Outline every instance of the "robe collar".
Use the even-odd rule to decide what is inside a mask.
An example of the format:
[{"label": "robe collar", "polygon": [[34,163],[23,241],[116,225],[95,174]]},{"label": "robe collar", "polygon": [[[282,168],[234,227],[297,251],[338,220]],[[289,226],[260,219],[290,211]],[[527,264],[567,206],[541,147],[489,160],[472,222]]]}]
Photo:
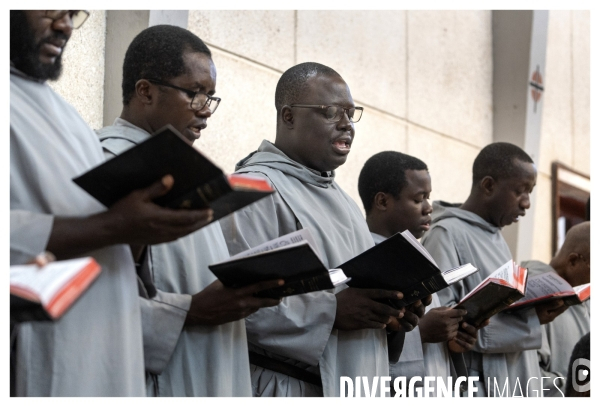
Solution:
[{"label": "robe collar", "polygon": [[459,208],[463,204],[455,203],[454,204],[443,201],[433,201],[432,226],[443,219],[450,218],[458,218],[470,224],[478,227],[481,229],[491,233],[497,233],[502,229],[488,222],[475,213]]},{"label": "robe collar", "polygon": [[107,131],[111,128],[102,129],[97,132],[101,142],[106,138],[121,138],[129,141],[137,145],[153,136],[145,130],[123,119],[118,117],[116,118],[111,127],[120,129],[118,133],[118,137],[114,135],[114,131]]},{"label": "robe collar", "polygon": [[272,143],[264,139],[258,149],[236,164],[236,170],[258,165],[278,170],[303,182],[323,188],[327,188],[333,184],[335,177],[335,171],[325,172],[323,173],[307,167],[291,159],[286,155]]}]

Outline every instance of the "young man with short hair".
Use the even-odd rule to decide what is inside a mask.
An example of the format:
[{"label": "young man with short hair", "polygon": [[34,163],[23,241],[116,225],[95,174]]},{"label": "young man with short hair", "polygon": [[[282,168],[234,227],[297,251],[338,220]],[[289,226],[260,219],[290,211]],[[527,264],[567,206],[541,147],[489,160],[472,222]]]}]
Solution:
[{"label": "young man with short hair", "polygon": [[[251,396],[250,373],[244,318],[262,307],[278,305],[280,300],[254,297],[255,292],[278,285],[278,281],[265,282],[237,289],[227,288],[208,270],[208,265],[229,259],[229,254],[219,224],[215,223],[176,241],[165,244],[148,246],[144,258],[156,287],[156,294],[143,296],[140,300],[142,319],[145,367],[148,374],[147,393],[152,396]],[[210,51],[203,41],[190,31],[172,25],[157,25],[144,30],[136,36],[128,48],[123,65],[123,111],[114,124],[97,131],[106,155],[112,157],[151,137],[154,132],[169,124],[181,133],[190,144],[199,138],[209,119],[215,111],[221,99],[214,97],[216,86],[216,70]]]},{"label": "young man with short hair", "polygon": [[[418,158],[395,151],[385,151],[375,154],[366,161],[360,173],[358,183],[359,194],[365,208],[367,223],[376,245],[395,234],[407,230],[418,240],[430,227],[432,207],[428,200],[431,192],[431,178],[426,164]],[[413,377],[423,377],[427,376],[447,378],[453,375],[449,346],[455,352],[465,352],[472,349],[477,337],[477,329],[461,320],[467,311],[441,307],[437,294],[433,294],[431,303],[415,330],[407,333],[402,353],[398,362],[390,361],[390,374],[393,378],[405,375],[407,382]],[[424,386],[422,380],[417,387]]]},{"label": "young man with short hair", "polygon": [[[450,305],[457,302],[499,267],[513,258],[508,246],[500,232],[503,227],[518,221],[530,206],[530,195],[536,183],[537,171],[532,159],[520,148],[510,143],[498,142],[484,147],[474,161],[471,193],[463,204],[452,205],[441,201],[434,202],[431,228],[424,236],[422,242],[442,269],[448,269],[470,262],[480,271],[437,293],[442,305]],[[474,350],[464,354],[470,376],[479,376],[477,396],[495,396],[503,392],[504,384],[508,383],[509,395],[540,396],[541,378],[536,349],[540,348],[542,339],[541,324],[546,323],[564,310],[561,301],[540,306],[535,310],[528,310],[512,314],[500,313],[492,317],[488,326],[481,329]]]}]

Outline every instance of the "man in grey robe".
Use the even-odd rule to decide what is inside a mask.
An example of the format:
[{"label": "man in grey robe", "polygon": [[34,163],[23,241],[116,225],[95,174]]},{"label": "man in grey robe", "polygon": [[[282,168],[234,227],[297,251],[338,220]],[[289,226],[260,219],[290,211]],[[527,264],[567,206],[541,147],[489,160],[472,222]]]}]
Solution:
[{"label": "man in grey robe", "polygon": [[158,243],[176,239],[205,225],[212,215],[209,211],[177,211],[161,208],[150,201],[166,193],[174,181],[168,176],[145,189],[133,192],[107,210],[72,182],[73,178],[101,163],[104,159],[97,137],[76,111],[50,88],[45,80],[59,77],[62,51],[76,23],[80,25],[83,11],[11,11],[10,181],[11,231],[10,252],[11,264],[24,263],[42,251],[49,250],[59,259],[86,256],[93,256],[103,268],[99,277],[68,311],[58,321],[24,323],[18,326],[16,346],[16,396],[141,396],[145,395],[141,321],[137,295],[136,271],[128,243]]},{"label": "man in grey robe", "polygon": [[[500,232],[501,228],[517,221],[530,206],[529,196],[535,185],[537,174],[533,161],[522,149],[509,143],[493,143],[483,148],[474,161],[472,190],[467,200],[463,205],[453,205],[442,202],[434,202],[431,229],[425,233],[422,242],[442,269],[446,269],[470,262],[480,271],[437,293],[442,305],[450,305],[457,302],[499,267],[512,258],[511,252]],[[542,345],[542,323],[546,323],[564,310],[562,300],[518,313],[500,313],[492,317],[488,326],[481,329],[474,350],[464,354],[470,376],[479,376],[477,396],[540,396],[541,382],[536,350]]]},{"label": "man in grey robe", "polygon": [[[432,190],[431,179],[426,164],[418,158],[395,151],[385,151],[376,154],[368,159],[361,170],[358,181],[358,190],[365,210],[367,223],[376,245],[395,234],[407,230],[418,240],[430,227],[432,207],[429,202],[429,197]],[[462,330],[458,330],[466,311],[441,306],[438,296],[435,292],[424,316],[420,319],[417,327],[406,335],[403,351],[398,361],[390,361],[390,375],[393,381],[396,377],[406,377],[407,384],[414,377],[421,377],[414,387],[424,388],[424,377],[440,377],[447,384],[448,377],[456,378],[457,374],[451,360],[449,345],[454,353],[462,353],[473,349],[477,336],[477,329],[463,321]],[[429,395],[437,396],[436,387]],[[463,365],[463,358],[455,358]],[[465,372],[463,367],[459,372]]]},{"label": "man in grey robe", "polygon": [[[301,228],[308,228],[315,237],[321,258],[327,268],[333,268],[375,245],[357,204],[336,184],[334,170],[345,162],[354,137],[354,122],[360,118],[361,111],[355,108],[348,86],[336,71],[317,63],[304,63],[292,67],[283,74],[276,87],[277,130],[275,143],[264,140],[257,150],[237,164],[237,172],[255,174],[266,177],[278,192],[220,222],[231,255]],[[401,329],[397,318],[407,319],[408,311],[397,310],[374,300],[400,297],[400,292],[346,288],[335,293],[324,291],[288,297],[277,307],[260,310],[246,319],[246,323],[251,359],[253,393],[257,396],[340,396],[340,376],[366,376],[370,384],[375,376],[389,376],[385,326]],[[418,318],[410,312],[411,330]]]},{"label": "man in grey robe", "polygon": [[[545,396],[563,397],[567,392],[566,384],[572,350],[581,337],[590,332],[590,301],[580,304],[572,305],[563,313],[543,327],[542,347],[538,351],[539,363],[543,376],[548,377],[545,381],[545,388],[550,390],[543,392]],[[559,251],[549,264],[534,260],[522,262],[522,266],[527,268],[532,276],[550,272],[555,273],[564,279],[573,287],[590,282],[590,221],[574,225],[567,233],[564,242]]]},{"label": "man in grey robe", "polygon": [[[145,366],[148,373],[146,393],[150,396],[251,396],[247,341],[243,318],[261,307],[277,305],[280,300],[252,297],[254,292],[277,285],[275,281],[237,289],[225,288],[206,266],[229,259],[227,247],[218,223],[214,223],[194,233],[167,244],[149,246],[145,255],[156,289],[156,295],[151,298],[140,298],[143,333]],[[121,116],[113,124],[97,131],[106,155],[112,157],[151,137],[152,133],[168,124],[172,125],[192,143],[198,138],[219,103],[214,97],[216,82],[216,70],[209,50],[202,40],[188,30],[170,25],[149,27],[136,36],[128,48],[123,66],[123,95],[124,105]]]}]

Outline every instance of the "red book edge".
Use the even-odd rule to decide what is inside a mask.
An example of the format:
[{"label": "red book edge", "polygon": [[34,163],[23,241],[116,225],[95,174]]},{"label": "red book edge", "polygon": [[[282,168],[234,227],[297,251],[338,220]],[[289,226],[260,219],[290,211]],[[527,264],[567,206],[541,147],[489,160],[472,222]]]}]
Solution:
[{"label": "red book edge", "polygon": [[269,192],[274,191],[270,185],[266,180],[257,178],[244,176],[243,174],[232,174],[227,177],[230,184],[232,188],[238,188]]},{"label": "red book edge", "polygon": [[95,279],[99,275],[101,268],[99,264],[92,258],[89,263],[64,286],[45,307],[46,310],[51,317],[55,319],[61,316],[70,306]]}]

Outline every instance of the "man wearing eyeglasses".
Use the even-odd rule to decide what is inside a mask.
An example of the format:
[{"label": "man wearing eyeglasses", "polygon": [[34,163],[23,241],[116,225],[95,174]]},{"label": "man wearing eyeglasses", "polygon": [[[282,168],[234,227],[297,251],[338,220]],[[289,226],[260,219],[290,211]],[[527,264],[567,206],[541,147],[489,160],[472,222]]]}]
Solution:
[{"label": "man wearing eyeglasses", "polygon": [[46,249],[60,259],[93,255],[103,269],[99,277],[68,311],[58,321],[24,323],[17,327],[15,396],[145,396],[145,385],[141,317],[139,308],[135,266],[128,244],[155,244],[173,240],[190,233],[207,224],[212,216],[210,211],[169,210],[155,205],[152,200],[168,192],[173,183],[172,176],[167,176],[145,189],[134,192],[107,209],[74,184],[72,179],[104,161],[102,149],[94,133],[76,111],[49,87],[45,80],[59,78],[62,54],[74,28],[80,27],[88,16],[88,12],[73,10],[13,10],[10,14],[11,37],[10,98],[10,140],[11,264],[23,263]]},{"label": "man wearing eyeglasses", "polygon": [[[168,244],[148,246],[140,261],[146,264],[155,281],[156,293],[148,293],[140,299],[144,337],[144,358],[148,374],[147,391],[148,396],[251,396],[250,373],[244,318],[261,307],[278,305],[280,300],[254,297],[252,293],[278,285],[277,281],[266,282],[238,289],[227,288],[211,273],[207,266],[228,259],[229,254],[220,226],[216,223]],[[214,96],[216,84],[216,69],[211,56],[211,52],[201,39],[189,31],[176,26],[160,25],[147,28],[136,36],[128,48],[123,65],[123,110],[112,126],[101,129],[98,133],[107,157],[111,157],[147,139],[158,129],[170,124],[185,136],[190,144],[199,138],[209,119],[216,110],[221,99]]]},{"label": "man wearing eyeglasses", "polygon": [[[236,172],[260,174],[268,178],[278,192],[220,222],[232,255],[253,246],[299,229],[307,228],[315,235],[321,257],[327,267],[333,268],[372,247],[374,243],[366,223],[357,205],[335,182],[335,170],[346,162],[355,134],[354,123],[360,120],[363,108],[355,106],[348,86],[338,73],[325,65],[309,62],[294,66],[285,72],[278,82],[275,94],[275,106],[277,110],[277,129],[275,143],[264,140],[257,150],[238,163]],[[285,298],[280,306],[260,311],[246,318],[254,396],[340,396],[340,376],[366,376],[371,384],[374,377],[389,376],[386,328],[400,329],[400,323],[410,319],[407,330],[412,329],[419,318],[407,310],[397,310],[375,300],[402,298],[402,294],[394,291],[347,288],[336,293],[322,291]]]}]

